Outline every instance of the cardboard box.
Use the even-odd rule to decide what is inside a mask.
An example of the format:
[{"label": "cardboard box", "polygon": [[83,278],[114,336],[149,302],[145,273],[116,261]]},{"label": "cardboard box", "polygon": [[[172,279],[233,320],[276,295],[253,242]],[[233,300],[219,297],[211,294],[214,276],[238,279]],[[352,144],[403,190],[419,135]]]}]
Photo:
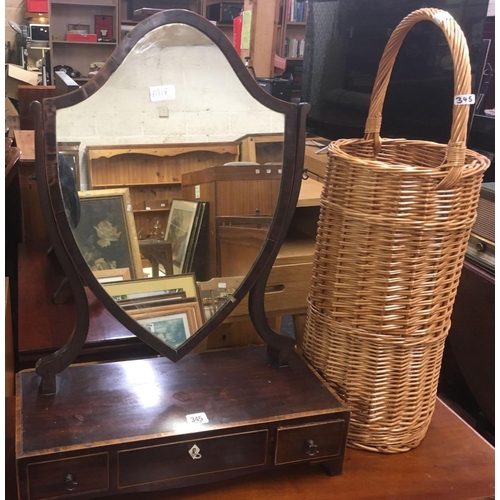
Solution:
[{"label": "cardboard box", "polygon": [[70,32],[66,33],[66,41],[87,42],[97,42],[97,36],[98,35],[94,34],[68,33]]},{"label": "cardboard box", "polygon": [[18,85],[31,85],[36,86],[42,74],[38,71],[28,71],[20,66],[8,63],[10,64],[5,64],[5,96],[18,100]]},{"label": "cardboard box", "polygon": [[9,129],[16,130],[20,130],[20,117],[17,110],[8,97],[5,97],[5,127]]},{"label": "cardboard box", "polygon": [[48,0],[27,0],[26,3],[26,11],[32,13],[48,13]]}]

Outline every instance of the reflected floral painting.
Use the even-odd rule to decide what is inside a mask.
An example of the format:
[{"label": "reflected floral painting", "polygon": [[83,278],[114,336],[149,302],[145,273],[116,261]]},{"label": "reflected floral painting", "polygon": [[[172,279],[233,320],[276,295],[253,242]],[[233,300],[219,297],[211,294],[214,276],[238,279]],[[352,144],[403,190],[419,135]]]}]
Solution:
[{"label": "reflected floral painting", "polygon": [[100,271],[121,268],[128,268],[133,270],[131,252],[127,235],[127,230],[125,214],[121,197],[90,197],[80,196],[81,216],[78,225],[73,231],[75,238],[86,261],[92,271]]}]

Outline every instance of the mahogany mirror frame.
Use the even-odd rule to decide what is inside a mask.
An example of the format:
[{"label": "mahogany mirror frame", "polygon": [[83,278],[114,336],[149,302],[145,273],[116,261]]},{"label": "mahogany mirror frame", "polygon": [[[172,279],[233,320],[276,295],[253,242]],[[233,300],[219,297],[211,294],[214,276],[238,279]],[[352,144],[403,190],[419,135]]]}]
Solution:
[{"label": "mahogany mirror frame", "polygon": [[[291,222],[299,194],[303,169],[305,142],[305,122],[309,104],[294,104],[277,99],[263,90],[249,72],[224,33],[203,17],[187,10],[166,10],[151,16],[136,26],[122,41],[96,76],[82,87],[68,94],[31,103],[35,117],[35,135],[36,173],[39,185],[40,201],[53,247],[74,294],[77,310],[76,326],[66,344],[54,353],[39,359],[36,365],[36,373],[41,376],[41,391],[46,394],[56,393],[56,375],[72,363],[85,344],[89,326],[89,309],[84,283],[119,322],[142,341],[172,361],[180,360],[222,323],[245,296],[249,293],[249,314],[255,328],[268,346],[268,352],[272,359],[281,366],[285,365],[295,343],[294,338],[275,332],[268,324],[265,313],[264,294],[268,277]],[[56,110],[78,104],[97,92],[107,81],[138,42],[153,29],[172,23],[180,23],[193,27],[208,37],[221,50],[244,87],[255,99],[268,108],[284,115],[284,133],[282,177],[276,209],[267,237],[257,258],[246,277],[227,303],[178,349],[173,349],[153,336],[122,309],[107,293],[95,277],[83,257],[75,240],[67,218],[59,182],[57,159]]]}]

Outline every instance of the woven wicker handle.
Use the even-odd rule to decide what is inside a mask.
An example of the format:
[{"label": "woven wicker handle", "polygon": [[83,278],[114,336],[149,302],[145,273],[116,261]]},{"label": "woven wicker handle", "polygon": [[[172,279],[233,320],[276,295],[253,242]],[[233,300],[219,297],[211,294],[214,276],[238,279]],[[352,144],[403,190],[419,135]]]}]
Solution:
[{"label": "woven wicker handle", "polygon": [[[373,140],[376,154],[380,151],[381,145],[380,131],[382,120],[382,110],[388,85],[395,60],[405,36],[416,23],[426,20],[431,21],[443,30],[450,47],[454,68],[454,96],[469,95],[471,92],[471,73],[468,46],[464,35],[460,27],[448,12],[432,8],[424,8],[415,11],[408,15],[394,30],[387,44],[380,62],[372,94],[369,112],[365,128],[365,139]],[[467,124],[469,115],[469,105],[454,105],[453,111],[451,135],[444,164],[447,168],[448,172],[438,186],[438,189],[448,189],[460,180],[465,162]]]}]

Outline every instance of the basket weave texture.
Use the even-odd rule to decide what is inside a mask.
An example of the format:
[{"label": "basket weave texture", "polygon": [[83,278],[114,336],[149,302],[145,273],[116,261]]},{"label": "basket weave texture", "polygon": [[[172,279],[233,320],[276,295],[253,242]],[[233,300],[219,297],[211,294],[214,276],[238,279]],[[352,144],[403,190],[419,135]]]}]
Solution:
[{"label": "basket weave texture", "polygon": [[363,139],[338,140],[329,145],[310,290],[308,300],[309,304],[302,348],[305,356],[352,410],[347,445],[361,449],[391,453],[406,451],[416,447],[424,437],[434,410],[443,350],[470,232],[475,219],[483,173],[489,165],[489,159],[465,148],[465,143],[469,106],[454,105],[450,143],[446,145],[425,141],[380,138],[383,103],[395,58],[406,33],[419,21],[430,20],[443,30],[450,46],[455,68],[455,95],[470,94],[471,80],[468,50],[464,36],[456,22],[444,11],[426,8],[414,12],[405,18],[393,32],[380,62]]}]

